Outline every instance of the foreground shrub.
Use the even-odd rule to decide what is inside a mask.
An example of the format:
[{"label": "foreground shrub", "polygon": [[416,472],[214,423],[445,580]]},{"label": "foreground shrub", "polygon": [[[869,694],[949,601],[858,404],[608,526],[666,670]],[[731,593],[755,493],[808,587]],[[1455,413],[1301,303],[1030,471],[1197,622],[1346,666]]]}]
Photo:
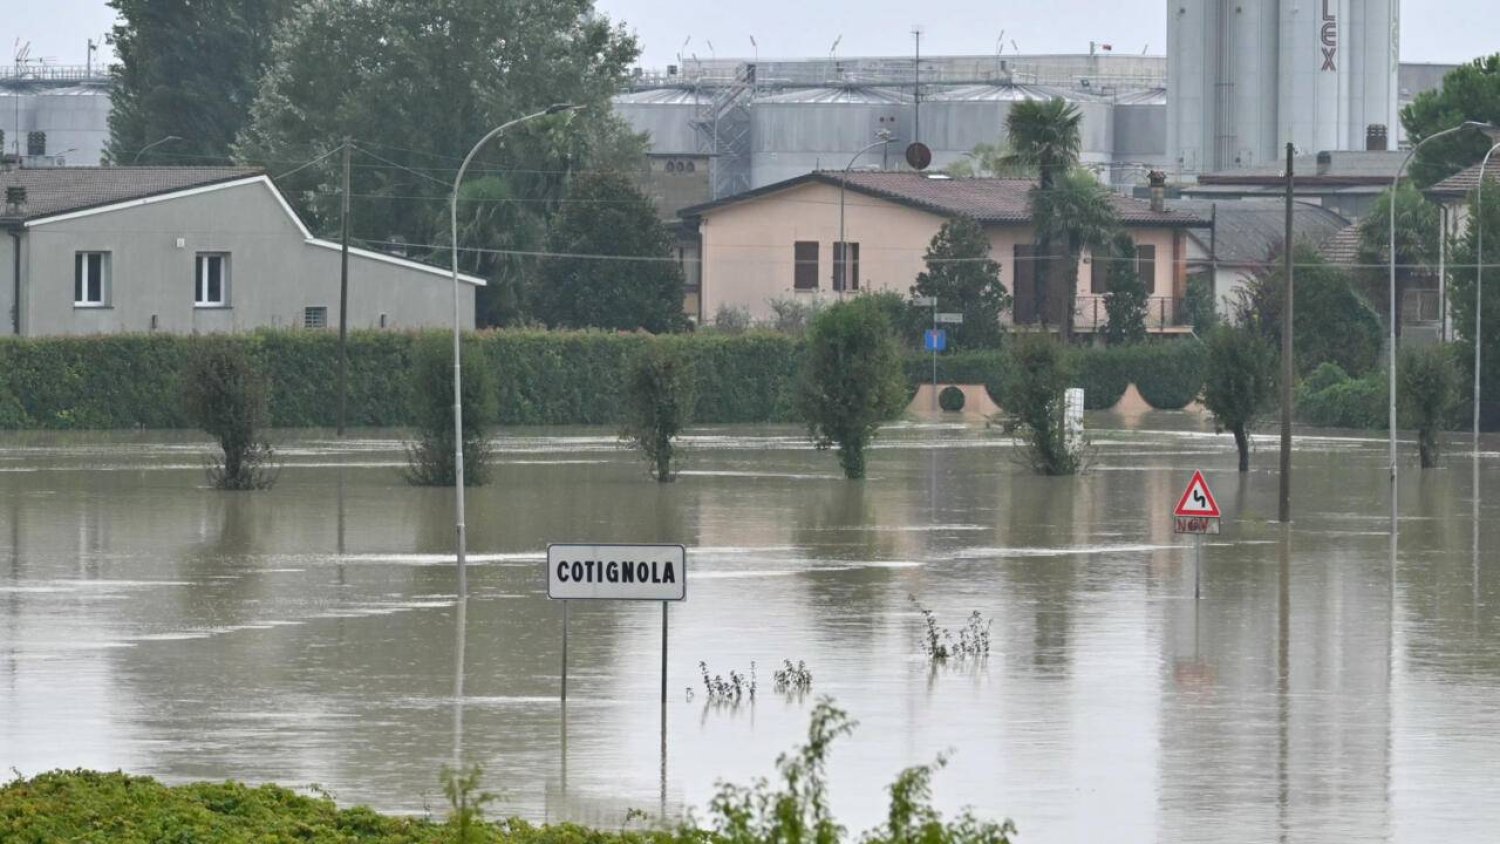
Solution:
[{"label": "foreground shrub", "polygon": [[620,436],[640,450],[653,477],[660,482],[670,482],[676,478],[672,470],[676,438],[689,421],[694,399],[695,384],[692,362],[679,346],[653,342],[639,354],[632,366],[627,380],[624,423]]},{"label": "foreground shrub", "polygon": [[1452,425],[1459,400],[1459,370],[1453,358],[1452,347],[1440,345],[1418,347],[1406,346],[1401,348],[1397,363],[1397,402],[1403,425],[1417,430],[1420,464],[1423,469],[1434,468],[1438,461],[1441,431]]},{"label": "foreground shrub", "polygon": [[269,415],[265,380],[253,365],[243,345],[223,338],[212,338],[189,360],[183,379],[183,402],[187,416],[220,444],[221,456],[211,461],[208,470],[209,478],[215,487],[226,490],[247,490],[270,488],[276,477],[273,450],[263,434]]},{"label": "foreground shrub", "polygon": [[1069,475],[1077,473],[1082,467],[1083,449],[1070,447],[1066,433],[1064,395],[1072,380],[1072,359],[1065,354],[1063,345],[1049,335],[1033,334],[1025,337],[1013,345],[1015,371],[1006,407],[1028,464],[1035,473],[1042,475]]},{"label": "foreground shrub", "polygon": [[881,425],[902,411],[907,391],[902,379],[900,355],[887,318],[875,303],[862,297],[828,307],[815,318],[810,331],[797,398],[798,413],[806,424],[814,444],[821,450],[836,446],[840,464],[849,480],[863,478],[866,470],[865,449]]},{"label": "foreground shrub", "polygon": [[[411,484],[429,486],[454,486],[457,480],[454,431],[453,352],[451,340],[439,334],[430,334],[419,339],[411,375],[410,398],[417,439],[407,446],[406,478]],[[494,414],[494,389],[491,373],[471,341],[465,344],[461,354],[462,434],[464,486],[483,485],[488,479],[490,448],[487,436],[488,425]]]}]

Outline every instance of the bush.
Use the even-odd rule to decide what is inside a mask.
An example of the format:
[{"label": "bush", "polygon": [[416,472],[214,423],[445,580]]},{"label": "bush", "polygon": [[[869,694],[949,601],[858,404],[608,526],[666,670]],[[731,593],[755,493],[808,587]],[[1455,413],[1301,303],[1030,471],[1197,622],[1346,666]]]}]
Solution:
[{"label": "bush", "polygon": [[1229,430],[1234,436],[1239,458],[1239,472],[1249,471],[1249,445],[1248,432],[1274,405],[1277,380],[1277,354],[1264,337],[1247,327],[1221,325],[1209,334],[1206,342],[1207,374],[1203,392],[1203,404],[1213,414],[1220,430]]},{"label": "bush", "polygon": [[851,480],[865,477],[865,448],[882,423],[894,417],[903,408],[906,391],[902,381],[900,355],[888,321],[875,302],[861,297],[831,306],[817,316],[809,332],[808,347],[799,382],[797,408],[816,446],[822,450],[836,445],[840,465]]},{"label": "bush", "polygon": [[1459,401],[1459,370],[1454,360],[1452,347],[1433,345],[1418,347],[1406,346],[1401,349],[1397,362],[1398,389],[1397,400],[1402,424],[1417,431],[1421,468],[1426,469],[1437,466],[1441,430],[1452,426]]},{"label": "bush", "polygon": [[741,334],[752,326],[752,316],[747,308],[725,304],[721,304],[715,313],[713,327],[718,330],[730,334]]},{"label": "bush", "polygon": [[940,391],[938,397],[938,403],[941,410],[949,412],[958,412],[963,410],[966,402],[964,393],[959,387],[949,385]]},{"label": "bush", "polygon": [[1000,345],[1002,333],[1000,315],[1011,306],[1012,298],[1000,278],[1001,266],[990,257],[991,244],[989,237],[980,223],[970,217],[956,216],[944,222],[930,242],[924,257],[925,269],[916,276],[911,295],[936,297],[940,307],[963,314],[963,323],[947,326],[951,346],[956,349],[992,348]]},{"label": "bush", "polygon": [[1165,410],[1181,409],[1199,397],[1205,382],[1207,357],[1204,344],[1196,339],[1147,343],[1130,350],[1129,370],[1142,396],[1153,408]]},{"label": "bush", "polygon": [[267,489],[275,482],[274,452],[262,432],[268,421],[267,391],[264,379],[253,365],[242,345],[217,337],[205,343],[189,361],[183,380],[183,399],[186,415],[220,444],[222,455],[210,463],[208,474],[215,487],[225,490]]},{"label": "bush", "polygon": [[1385,427],[1388,423],[1387,374],[1377,370],[1360,379],[1351,379],[1335,364],[1324,364],[1298,388],[1295,413],[1300,421],[1315,426],[1360,429],[1373,429]]},{"label": "bush", "polygon": [[636,445],[646,460],[649,471],[658,482],[669,482],[675,479],[672,467],[675,448],[674,441],[689,421],[694,400],[694,369],[691,359],[675,344],[653,343],[639,353],[629,372],[626,393],[626,418],[620,437]]},{"label": "bush", "polygon": [[1108,290],[1105,296],[1107,319],[1105,330],[1106,341],[1110,346],[1126,345],[1142,342],[1146,337],[1146,314],[1149,297],[1148,288],[1137,272],[1137,249],[1131,236],[1122,232],[1116,235],[1108,251],[1102,250],[1100,256],[1112,260],[1107,272]]},{"label": "bush", "polygon": [[[406,478],[412,484],[430,486],[453,486],[457,479],[454,431],[453,350],[450,340],[438,333],[421,338],[416,351],[410,386],[411,407],[418,439],[407,446]],[[461,358],[463,480],[464,486],[483,485],[488,479],[490,448],[487,435],[488,422],[495,416],[493,376],[472,342],[464,343]]]},{"label": "bush", "polygon": [[1204,272],[1191,274],[1188,278],[1183,305],[1196,334],[1204,335],[1218,324],[1217,305],[1213,274]]},{"label": "bush", "polygon": [[1082,469],[1081,449],[1070,448],[1066,435],[1064,415],[1064,394],[1072,381],[1072,362],[1060,342],[1048,335],[1032,334],[1014,344],[1015,373],[1006,408],[1011,415],[1028,463],[1034,472],[1043,475],[1071,475]]}]

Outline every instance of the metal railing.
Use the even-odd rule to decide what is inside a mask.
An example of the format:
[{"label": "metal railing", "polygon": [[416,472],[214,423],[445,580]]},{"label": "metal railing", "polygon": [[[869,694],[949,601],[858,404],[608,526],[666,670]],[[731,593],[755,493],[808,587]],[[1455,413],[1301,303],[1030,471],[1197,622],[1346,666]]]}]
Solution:
[{"label": "metal railing", "polygon": [[0,66],[0,81],[71,82],[108,81],[110,77],[109,67],[81,65],[54,65],[28,64],[20,66]]},{"label": "metal railing", "polygon": [[[1146,317],[1146,328],[1148,332],[1169,332],[1190,328],[1192,324],[1191,313],[1183,297],[1153,296],[1147,298]],[[1086,294],[1077,296],[1074,315],[1074,329],[1080,332],[1102,332],[1108,324],[1108,317],[1105,296],[1097,294]]]},{"label": "metal railing", "polygon": [[1435,323],[1442,319],[1442,305],[1439,291],[1435,289],[1409,289],[1404,292],[1402,304],[1402,324]]}]

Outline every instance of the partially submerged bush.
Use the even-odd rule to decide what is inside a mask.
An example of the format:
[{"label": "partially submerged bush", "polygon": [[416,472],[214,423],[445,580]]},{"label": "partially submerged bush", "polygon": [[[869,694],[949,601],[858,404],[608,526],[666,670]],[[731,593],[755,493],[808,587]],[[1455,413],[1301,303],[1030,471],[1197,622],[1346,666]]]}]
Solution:
[{"label": "partially submerged bush", "polygon": [[818,315],[810,331],[799,386],[797,407],[815,445],[823,450],[837,445],[838,459],[848,479],[859,479],[865,476],[865,449],[881,424],[899,414],[906,400],[906,387],[902,374],[900,353],[887,318],[875,302],[862,297],[833,305]]},{"label": "partially submerged bush", "polygon": [[[453,352],[451,339],[438,334],[421,337],[416,347],[410,389],[412,411],[418,439],[407,446],[408,463],[405,475],[411,484],[427,486],[453,486],[456,480],[454,436]],[[491,453],[487,435],[488,427],[495,414],[495,394],[493,374],[473,343],[465,343],[461,353],[463,464],[465,486],[481,485],[487,481]]]},{"label": "partially submerged bush", "polygon": [[754,702],[757,685],[754,662],[752,660],[748,677],[731,669],[727,680],[721,675],[711,675],[705,661],[699,663],[708,704],[718,705],[737,705],[742,702]]},{"label": "partially submerged bush", "polygon": [[266,382],[251,361],[243,345],[226,338],[214,338],[202,345],[188,361],[183,383],[183,401],[187,415],[202,429],[217,440],[221,449],[221,456],[210,461],[207,474],[216,488],[227,490],[265,489],[273,485],[276,475],[273,450],[263,433],[269,419]]},{"label": "partially submerged bush", "polygon": [[1417,431],[1421,468],[1434,468],[1438,461],[1441,431],[1452,425],[1459,400],[1459,371],[1449,346],[1432,345],[1420,347],[1407,346],[1402,348],[1397,360],[1398,380],[1397,401],[1403,424]]},{"label": "partially submerged bush", "polygon": [[1006,408],[1028,464],[1035,473],[1042,475],[1068,475],[1077,473],[1083,466],[1085,450],[1080,444],[1069,444],[1065,423],[1065,393],[1071,382],[1072,362],[1061,343],[1046,334],[1027,335],[1013,345],[1015,370],[1007,399]]},{"label": "partially submerged bush", "polygon": [[638,354],[629,371],[625,392],[625,421],[619,436],[640,450],[653,477],[661,483],[676,480],[673,465],[676,439],[690,420],[695,398],[695,376],[693,363],[681,347],[661,340],[650,344]]},{"label": "partially submerged bush", "polygon": [[1265,338],[1251,328],[1222,325],[1210,332],[1207,342],[1208,372],[1203,395],[1203,404],[1213,414],[1217,427],[1233,434],[1239,457],[1239,472],[1249,471],[1249,430],[1275,406],[1278,355]]},{"label": "partially submerged bush", "polygon": [[779,693],[799,696],[811,690],[812,682],[812,674],[803,660],[799,660],[795,665],[788,659],[783,661],[783,667],[773,672],[773,681],[775,690]]},{"label": "partially submerged bush", "polygon": [[984,619],[981,613],[976,610],[971,613],[956,639],[950,629],[939,626],[933,611],[921,605],[914,596],[908,596],[922,616],[924,624],[922,646],[925,655],[934,663],[945,663],[951,658],[959,660],[973,659],[982,660],[987,658],[990,650],[990,621]]}]

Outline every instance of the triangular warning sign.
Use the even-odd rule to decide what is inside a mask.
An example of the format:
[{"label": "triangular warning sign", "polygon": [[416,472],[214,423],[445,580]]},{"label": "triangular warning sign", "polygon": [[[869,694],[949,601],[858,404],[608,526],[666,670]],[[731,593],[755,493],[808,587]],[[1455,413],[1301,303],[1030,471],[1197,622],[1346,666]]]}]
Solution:
[{"label": "triangular warning sign", "polygon": [[1196,471],[1176,506],[1173,515],[1180,517],[1192,517],[1221,518],[1221,512],[1207,484],[1201,471]]}]

